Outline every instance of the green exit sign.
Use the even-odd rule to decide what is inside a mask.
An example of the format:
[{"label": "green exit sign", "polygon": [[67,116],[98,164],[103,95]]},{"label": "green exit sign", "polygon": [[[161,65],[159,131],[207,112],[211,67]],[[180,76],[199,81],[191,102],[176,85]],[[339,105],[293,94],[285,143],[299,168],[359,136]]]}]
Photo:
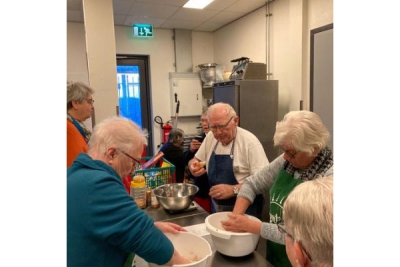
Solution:
[{"label": "green exit sign", "polygon": [[150,24],[133,24],[133,35],[137,37],[153,37],[153,26]]}]

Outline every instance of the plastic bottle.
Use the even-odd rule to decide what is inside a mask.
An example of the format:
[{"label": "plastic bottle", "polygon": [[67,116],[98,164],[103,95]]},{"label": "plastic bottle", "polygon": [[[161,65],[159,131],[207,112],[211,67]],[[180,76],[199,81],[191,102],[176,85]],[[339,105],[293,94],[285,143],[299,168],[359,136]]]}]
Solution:
[{"label": "plastic bottle", "polygon": [[145,179],[143,175],[135,175],[131,183],[130,195],[135,201],[138,206],[142,209],[146,208],[146,189],[147,191]]}]

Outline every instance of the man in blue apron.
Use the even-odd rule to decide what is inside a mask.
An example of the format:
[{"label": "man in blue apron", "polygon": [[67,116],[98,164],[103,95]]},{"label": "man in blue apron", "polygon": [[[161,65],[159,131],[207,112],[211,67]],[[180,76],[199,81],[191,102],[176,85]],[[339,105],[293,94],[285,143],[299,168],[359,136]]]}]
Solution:
[{"label": "man in blue apron", "polygon": [[[228,104],[224,103],[217,103],[209,107],[207,116],[211,133],[208,133],[202,144],[192,160],[188,164],[190,170],[193,175],[197,177],[202,175],[207,172],[210,186],[210,190],[209,194],[212,199],[212,212],[228,211],[232,211],[235,204],[236,198],[241,186],[248,177],[269,164],[266,154],[260,142],[254,134],[238,126],[239,118],[236,114],[235,110]],[[261,219],[262,210],[264,202],[263,194],[259,194],[254,200],[252,204],[247,209],[246,213],[257,217]],[[199,162],[206,162],[206,168],[201,166]]]}]

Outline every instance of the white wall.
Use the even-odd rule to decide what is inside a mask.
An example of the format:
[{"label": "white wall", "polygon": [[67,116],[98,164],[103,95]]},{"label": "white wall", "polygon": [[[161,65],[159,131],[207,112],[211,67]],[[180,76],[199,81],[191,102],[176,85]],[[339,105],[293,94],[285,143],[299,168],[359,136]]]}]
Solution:
[{"label": "white wall", "polygon": [[[273,15],[269,17],[270,27],[270,39],[269,70],[272,75],[268,79],[279,80],[279,118],[291,110],[296,110],[300,108],[300,100],[303,100],[303,109],[309,109],[309,99],[310,95],[309,88],[310,62],[310,30],[333,22],[333,0],[276,0],[269,5],[269,12]],[[258,10],[222,28],[214,33],[214,47],[215,63],[233,66],[230,60],[243,56],[249,57],[254,62],[267,63],[268,56],[267,51],[267,7]]]},{"label": "white wall", "polygon": [[214,48],[215,62],[219,64],[224,65],[231,70],[235,64],[229,61],[238,58],[243,57],[248,57],[251,61],[265,63],[266,61],[266,51],[265,46],[266,40],[265,9],[262,8],[242,18],[237,21],[222,28],[214,33]]},{"label": "white wall", "polygon": [[[67,32],[67,80],[76,81],[80,81],[86,84],[89,84],[87,62],[86,50],[85,33],[84,28],[82,23],[68,23]],[[92,129],[92,119],[88,119],[83,123],[90,129]]]},{"label": "white wall", "polygon": [[193,31],[192,34],[192,54],[193,68],[193,72],[198,72],[199,70],[198,66],[199,64],[208,63],[214,63],[215,59],[214,52],[214,37],[213,33],[207,32],[199,32]]},{"label": "white wall", "polygon": [[[299,110],[299,101],[303,99],[303,109],[309,109],[310,41],[310,30],[333,22],[333,0],[276,0],[269,5],[269,12],[273,14],[270,18],[270,62],[269,71],[273,74],[270,79],[279,80],[279,115],[280,119],[288,110]],[[266,7],[263,7],[213,33],[199,32],[192,32],[192,51],[193,71],[198,72],[197,65],[203,63],[214,63],[225,65],[226,69],[231,69],[234,64],[229,61],[233,59],[244,56],[255,62],[267,63],[267,28]],[[174,64],[174,51],[173,30],[154,29],[154,37],[150,39],[132,38],[131,27],[115,26],[116,53],[127,54],[141,54],[150,56],[151,83],[151,91],[153,102],[151,117],[160,116],[166,121],[172,117],[170,105],[168,72],[175,72]],[[84,27],[83,23],[67,23],[68,38],[67,49],[67,65],[68,77],[74,78],[87,79]],[[198,118],[179,118],[178,127],[183,129],[187,133],[194,133]],[[153,128],[154,145],[160,144],[160,129],[156,123]]]}]

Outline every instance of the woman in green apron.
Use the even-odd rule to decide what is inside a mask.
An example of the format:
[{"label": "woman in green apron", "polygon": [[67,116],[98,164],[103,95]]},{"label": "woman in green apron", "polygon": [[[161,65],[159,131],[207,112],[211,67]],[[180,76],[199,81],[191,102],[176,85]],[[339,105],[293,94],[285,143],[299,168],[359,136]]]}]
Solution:
[{"label": "woman in green apron", "polygon": [[[327,145],[330,135],[328,131],[317,114],[309,111],[292,111],[285,115],[282,121],[277,123],[274,138],[274,145],[281,148],[284,153],[254,175],[249,177],[242,186],[237,198],[231,219],[222,223],[225,229],[231,231],[245,231],[260,234],[263,238],[267,239],[267,260],[276,267],[285,266],[291,266],[285,250],[285,235],[278,230],[277,223],[282,220],[282,211],[283,205],[289,193],[298,185],[304,181],[312,180],[320,176],[328,176],[333,175],[333,152]],[[247,218],[243,216],[247,208],[253,201],[256,195],[265,193],[269,191],[270,196],[269,211],[270,219],[269,223],[265,222],[259,223],[250,222]]]}]

